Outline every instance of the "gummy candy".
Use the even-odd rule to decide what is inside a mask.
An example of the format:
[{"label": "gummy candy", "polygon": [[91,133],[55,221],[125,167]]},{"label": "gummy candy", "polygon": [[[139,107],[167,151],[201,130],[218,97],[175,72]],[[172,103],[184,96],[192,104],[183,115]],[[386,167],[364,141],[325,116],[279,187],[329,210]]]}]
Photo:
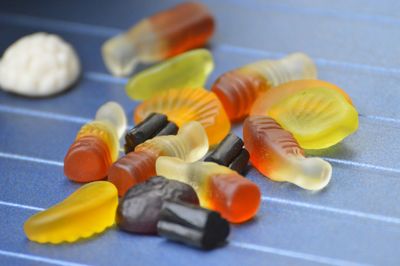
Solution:
[{"label": "gummy candy", "polygon": [[[307,85],[304,90],[302,86],[291,86],[297,82],[293,82],[288,85],[284,85],[282,90],[278,87],[270,90],[262,95],[260,99],[256,102],[252,110],[251,115],[266,115],[273,118],[285,129],[291,132],[302,148],[309,149],[320,149],[330,147],[356,131],[358,127],[358,113],[351,103],[350,98],[343,91],[338,88],[333,88],[325,83],[314,81],[309,88]],[[299,81],[302,85],[308,82]]]},{"label": "gummy candy", "polygon": [[204,161],[214,162],[218,164],[226,166],[233,170],[237,171],[239,173],[243,172],[247,165],[249,158],[249,154],[247,150],[243,147],[244,143],[241,139],[232,133],[229,133],[224,139],[217,147],[215,150],[214,150],[204,158]]},{"label": "gummy candy", "polygon": [[192,2],[186,2],[142,20],[126,32],[116,36],[106,41],[102,48],[102,53],[105,64],[109,70],[114,75],[127,75],[131,73],[138,62],[151,63],[162,60],[203,45],[207,42],[214,32],[214,18],[207,8],[203,4]]},{"label": "gummy candy", "polygon": [[285,130],[272,118],[265,116],[250,116],[244,121],[243,130],[243,134],[245,146],[250,151],[250,159],[253,165],[264,175],[275,181],[286,181],[292,183],[305,189],[314,190],[318,190],[324,188],[330,181],[332,172],[332,168],[329,163],[319,158],[305,158],[304,153],[291,133]]},{"label": "gummy candy", "polygon": [[199,160],[208,152],[208,143],[207,136],[203,127],[199,122],[193,121],[183,125],[179,130],[177,136],[159,136],[148,140],[136,147],[134,152],[131,152],[121,158],[110,167],[108,174],[108,180],[116,185],[120,196],[123,196],[127,190],[136,184],[142,182],[155,175],[155,165],[156,159],[160,156],[173,156],[178,157],[188,162]]},{"label": "gummy candy", "polygon": [[118,206],[116,220],[116,222],[119,228],[130,232],[146,234],[157,234],[157,224],[162,205],[165,200],[181,201],[193,204],[199,205],[199,201],[196,193],[191,186],[181,182],[173,180],[170,180],[160,176],[155,176],[146,181],[135,186],[128,190]]},{"label": "gummy candy", "polygon": [[156,169],[157,175],[187,183],[195,189],[200,200],[201,206],[207,208],[220,212],[222,216],[229,221],[235,223],[240,223],[249,220],[256,214],[260,203],[261,193],[257,185],[227,167],[211,162],[201,162],[187,163],[178,158],[160,156],[156,162]]},{"label": "gummy candy", "polygon": [[135,123],[139,123],[151,113],[155,112],[164,114],[168,116],[168,119],[180,126],[189,121],[198,121],[203,125],[207,133],[209,141],[211,146],[220,142],[230,131],[230,122],[220,102],[214,93],[208,91],[200,88],[196,89],[186,88],[188,89],[179,89],[169,90],[141,103],[136,109],[134,115],[134,119]]},{"label": "gummy candy", "polygon": [[125,138],[125,144],[124,149],[126,154],[130,152],[134,151],[135,147],[143,142],[156,136],[169,135],[174,135],[178,132],[178,128],[175,123],[169,122],[166,115],[156,113],[152,113],[144,120],[138,124],[126,133]]},{"label": "gummy candy", "polygon": [[230,230],[229,223],[221,217],[219,213],[202,208],[195,205],[186,204],[181,202],[165,201],[160,214],[160,220],[157,225],[159,235],[167,238],[168,239],[180,242],[203,249],[212,249],[224,243],[229,234]]},{"label": "gummy candy", "polygon": [[119,153],[119,140],[126,128],[126,119],[125,114],[121,106],[114,102],[108,102],[100,107],[96,114],[95,120],[84,125],[78,133],[74,142],[70,147],[64,159],[64,174],[70,179],[77,182],[88,182],[105,178],[108,170],[112,163],[117,160]]},{"label": "gummy candy", "polygon": [[117,190],[113,184],[105,181],[97,181],[85,185],[78,189],[63,201],[55,205],[48,209],[31,216],[24,224],[24,230],[27,237],[32,241],[43,243],[47,243],[58,244],[62,242],[74,242],[81,238],[87,238],[96,233],[100,233],[113,224],[118,203],[118,197]]},{"label": "gummy candy", "polygon": [[325,81],[319,80],[299,80],[287,82],[280,85],[260,95],[254,103],[251,109],[250,115],[265,115],[267,110],[268,110],[274,105],[278,102],[296,93],[305,89],[316,88],[318,87],[335,90],[341,94],[350,104],[353,104],[351,99],[349,95],[343,90],[337,86],[331,83]]},{"label": "gummy candy", "polygon": [[251,108],[255,100],[258,98],[259,94],[283,83],[293,80],[308,79],[312,79],[317,77],[317,71],[312,59],[302,53],[293,53],[279,60],[265,60],[256,62],[228,72],[219,77],[212,86],[212,90],[218,97],[222,103],[229,117],[232,121],[241,119],[249,114]]},{"label": "gummy candy", "polygon": [[165,90],[177,88],[194,88],[203,87],[209,75],[213,69],[213,59],[211,53],[204,49],[197,49],[185,53],[172,58],[155,66],[153,66],[137,74],[131,78],[126,86],[126,92],[128,96],[135,100],[145,100],[152,97]]}]

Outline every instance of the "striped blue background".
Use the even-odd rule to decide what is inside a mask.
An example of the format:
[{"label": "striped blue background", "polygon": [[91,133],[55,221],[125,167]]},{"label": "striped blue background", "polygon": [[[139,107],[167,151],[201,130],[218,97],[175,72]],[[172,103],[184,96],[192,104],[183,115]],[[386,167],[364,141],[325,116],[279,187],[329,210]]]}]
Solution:
[{"label": "striped blue background", "polygon": [[[216,15],[218,30],[210,45],[217,66],[209,80],[208,87],[217,76],[230,69],[261,58],[276,58],[294,51],[304,51],[314,58],[318,66],[320,78],[337,84],[349,93],[360,113],[360,127],[358,132],[336,146],[322,152],[313,153],[330,161],[334,167],[333,178],[329,187],[320,193],[311,193],[288,184],[271,183],[252,168],[247,177],[260,185],[263,193],[262,206],[256,219],[241,226],[234,226],[227,247],[209,252],[204,252],[166,241],[160,238],[129,235],[113,228],[95,238],[71,245],[51,246],[29,242],[23,234],[22,225],[29,216],[60,201],[75,190],[79,185],[70,182],[63,176],[62,161],[65,153],[82,124],[93,117],[98,106],[111,99],[123,104],[131,123],[132,112],[137,104],[126,97],[123,88],[126,80],[110,76],[105,70],[100,55],[100,47],[104,40],[125,29],[142,18],[180,1],[143,1],[113,0],[86,1],[4,0],[0,2],[0,52],[21,36],[39,31],[57,33],[75,46],[83,64],[83,75],[76,87],[61,95],[47,99],[32,100],[0,92],[0,265],[34,265],[43,263],[59,265],[109,265],[120,264],[143,265],[343,265],[400,265],[400,223],[400,166],[400,153],[398,137],[400,137],[400,44],[400,1],[356,0],[320,1],[306,0],[236,0],[204,1]],[[233,130],[241,136],[241,128],[238,124]]]}]

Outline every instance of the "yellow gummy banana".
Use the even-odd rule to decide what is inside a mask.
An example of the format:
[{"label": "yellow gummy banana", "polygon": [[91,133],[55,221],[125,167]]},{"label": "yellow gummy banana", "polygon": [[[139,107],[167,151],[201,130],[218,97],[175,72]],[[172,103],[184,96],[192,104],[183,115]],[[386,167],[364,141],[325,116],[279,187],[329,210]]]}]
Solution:
[{"label": "yellow gummy banana", "polygon": [[342,94],[335,90],[331,90],[320,87],[305,89],[293,94],[278,102],[268,110],[267,115],[273,118],[284,128],[293,134],[295,138],[304,149],[320,149],[329,147],[339,142],[349,135],[355,132],[358,127],[358,114],[356,110],[345,98]]},{"label": "yellow gummy banana", "polygon": [[116,187],[111,182],[101,181],[96,181],[83,186],[73,193],[63,201],[55,205],[48,209],[31,216],[24,224],[24,231],[29,240],[41,243],[47,243],[58,244],[62,242],[72,242],[76,241],[80,238],[87,238],[96,233],[100,233],[114,223],[116,210],[118,203],[118,195]]},{"label": "yellow gummy banana", "polygon": [[214,67],[212,55],[205,49],[195,49],[197,50],[190,51],[149,68],[139,73],[131,78],[126,86],[126,92],[128,96],[135,100],[145,100],[154,96],[158,93],[169,89],[180,88],[194,88],[203,87],[209,75]]}]

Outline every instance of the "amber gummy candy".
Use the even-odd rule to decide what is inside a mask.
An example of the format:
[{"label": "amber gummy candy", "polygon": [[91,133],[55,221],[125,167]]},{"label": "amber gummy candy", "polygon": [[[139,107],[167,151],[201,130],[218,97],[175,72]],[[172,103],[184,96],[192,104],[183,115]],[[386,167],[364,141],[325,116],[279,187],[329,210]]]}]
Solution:
[{"label": "amber gummy candy", "polygon": [[250,159],[253,166],[266,176],[275,181],[286,181],[297,185],[305,189],[314,190],[318,190],[324,188],[330,181],[332,172],[332,168],[329,163],[319,158],[304,158],[304,152],[291,133],[285,130],[272,118],[265,116],[250,116],[244,121],[243,130],[244,143],[250,154]]},{"label": "amber gummy candy", "polygon": [[125,114],[121,106],[114,102],[108,102],[100,107],[96,114],[95,120],[86,124],[81,128],[76,137],[74,142],[70,147],[64,159],[64,174],[71,180],[78,182],[88,182],[102,179],[106,177],[108,169],[115,160],[117,160],[119,152],[119,140],[126,128],[126,119]]},{"label": "amber gummy candy", "polygon": [[176,123],[179,127],[185,123],[192,121],[197,121],[201,123],[206,130],[210,146],[217,144],[230,132],[230,122],[222,105],[214,93],[201,88],[194,89],[190,88],[185,89],[173,89],[159,94],[141,103],[136,109],[134,115],[134,120],[136,124],[143,120],[152,113],[161,113],[167,115],[168,119]]},{"label": "amber gummy candy", "polygon": [[271,88],[292,80],[309,79],[315,79],[317,76],[317,70],[311,58],[302,53],[294,53],[277,60],[266,60],[258,61],[230,71],[220,76],[214,83],[211,90],[216,94],[222,103],[231,121],[239,120],[248,115],[254,102],[258,97],[260,93],[264,92]]},{"label": "amber gummy candy", "polygon": [[229,168],[212,162],[198,162],[188,163],[177,158],[161,156],[156,160],[156,169],[157,175],[187,183],[193,187],[197,193],[202,207],[211,209],[221,213],[222,217],[233,223],[239,223],[247,221],[256,215],[259,207],[261,197],[261,193],[257,185]]},{"label": "amber gummy candy", "polygon": [[156,159],[160,156],[172,156],[177,157],[189,162],[195,161],[200,159],[208,152],[208,143],[207,136],[204,129],[200,123],[193,121],[183,125],[179,130],[177,135],[159,136],[148,140],[136,147],[134,151],[129,153],[114,163],[110,168],[108,174],[108,180],[116,185],[119,195],[123,196],[127,190],[138,183],[142,182],[155,175],[155,165]]},{"label": "amber gummy candy", "polygon": [[181,53],[191,49],[203,46],[210,38],[214,31],[214,19],[207,7],[200,3],[192,2],[185,2],[167,10],[155,14],[142,20],[126,32],[116,36],[106,41],[102,48],[102,53],[105,64],[111,73],[118,76],[127,75],[131,73],[138,62],[151,63],[162,60]]}]

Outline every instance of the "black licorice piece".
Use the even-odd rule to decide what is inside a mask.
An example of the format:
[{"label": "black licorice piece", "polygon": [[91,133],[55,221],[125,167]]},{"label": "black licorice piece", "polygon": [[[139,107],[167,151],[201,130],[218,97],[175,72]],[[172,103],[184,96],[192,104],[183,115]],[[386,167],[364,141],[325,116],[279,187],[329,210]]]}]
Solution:
[{"label": "black licorice piece", "polygon": [[221,217],[218,212],[213,211],[193,205],[189,204],[170,201],[164,201],[160,215],[160,219],[157,225],[158,233],[159,235],[171,240],[204,249],[211,249],[225,243],[230,231],[230,227],[228,221]]},{"label": "black licorice piece", "polygon": [[125,136],[125,144],[124,149],[126,154],[133,151],[136,146],[155,136],[168,124],[168,120],[166,115],[161,114],[157,113],[151,113],[147,118],[137,125],[128,131]]},{"label": "black licorice piece", "polygon": [[229,167],[234,170],[240,173],[243,171],[247,164],[249,159],[249,154],[246,149],[243,148],[244,144],[242,139],[231,133],[230,132],[223,140],[214,151],[213,151],[203,160],[206,161],[215,162],[215,163]]},{"label": "black licorice piece", "polygon": [[176,135],[179,129],[177,125],[173,122],[170,122],[156,134],[156,136],[169,135]]},{"label": "black licorice piece", "polygon": [[165,200],[170,200],[186,202],[197,205],[199,205],[199,200],[196,193],[192,187],[184,183],[174,180],[170,180],[160,176],[155,176],[144,182],[140,183],[128,190],[123,198],[121,199],[117,209],[116,222],[119,228],[126,231],[143,234],[157,234],[157,224],[162,205]]},{"label": "black licorice piece", "polygon": [[243,148],[238,156],[230,163],[228,167],[233,170],[238,172],[239,173],[243,173],[243,172],[248,164],[248,163],[250,156],[249,152],[245,149]]}]

